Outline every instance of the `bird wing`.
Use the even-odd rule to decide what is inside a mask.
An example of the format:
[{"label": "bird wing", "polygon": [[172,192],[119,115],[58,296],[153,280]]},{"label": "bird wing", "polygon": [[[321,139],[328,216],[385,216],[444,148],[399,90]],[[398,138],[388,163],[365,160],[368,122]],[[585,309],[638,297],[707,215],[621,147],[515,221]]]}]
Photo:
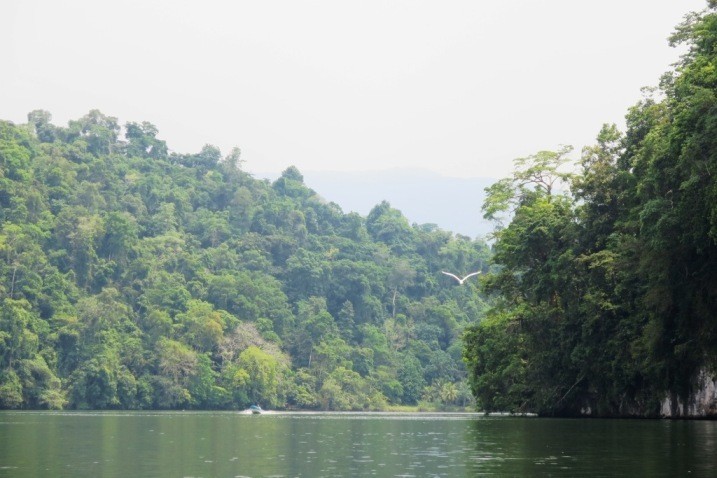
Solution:
[{"label": "bird wing", "polygon": [[471,273],[465,276],[463,279],[464,280],[470,277],[477,275],[481,273],[481,271],[477,271],[472,273]]},{"label": "bird wing", "polygon": [[451,277],[458,281],[459,283],[461,282],[461,278],[451,273],[443,271],[441,271],[442,273]]}]

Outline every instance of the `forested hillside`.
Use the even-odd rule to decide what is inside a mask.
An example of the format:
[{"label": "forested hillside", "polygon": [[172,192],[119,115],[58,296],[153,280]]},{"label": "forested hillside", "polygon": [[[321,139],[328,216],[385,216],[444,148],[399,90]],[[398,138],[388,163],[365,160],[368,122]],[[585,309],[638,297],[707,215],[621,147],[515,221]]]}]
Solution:
[{"label": "forested hillside", "polygon": [[299,171],[291,166],[273,183],[257,180],[242,170],[238,148],[225,157],[210,145],[197,154],[172,153],[151,123],[128,123],[121,128],[116,119],[96,111],[65,126],[55,126],[48,111],[30,112],[27,124],[0,123],[0,407],[106,409],[164,408],[231,409],[258,403],[263,406],[349,410],[376,409],[424,401],[435,406],[466,405],[472,400],[461,356],[460,332],[480,317],[484,306],[475,280],[461,286],[439,271],[486,271],[490,253],[486,244],[428,226],[412,225],[386,202],[377,205],[367,217],[345,213],[305,186]]},{"label": "forested hillside", "polygon": [[584,149],[578,170],[564,168],[570,149],[541,153],[517,160],[514,175],[490,186],[484,210],[487,217],[511,216],[508,225],[496,232],[495,261],[502,268],[485,282],[499,299],[484,322],[470,330],[466,339],[472,386],[481,406],[488,410],[520,410],[552,415],[644,416],[701,414],[717,416],[717,396],[689,410],[706,377],[715,377],[717,366],[717,25],[716,1],[701,15],[691,15],[677,29],[670,42],[690,47],[675,70],[662,78],[660,86],[628,111],[626,133],[605,125],[594,147]]}]

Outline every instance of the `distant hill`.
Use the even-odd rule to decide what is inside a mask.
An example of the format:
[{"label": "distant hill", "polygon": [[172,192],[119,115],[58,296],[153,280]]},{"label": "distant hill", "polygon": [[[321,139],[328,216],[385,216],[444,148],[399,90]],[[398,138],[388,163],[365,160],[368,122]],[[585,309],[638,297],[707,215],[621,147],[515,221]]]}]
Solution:
[{"label": "distant hill", "polygon": [[[496,178],[461,178],[447,177],[430,171],[417,169],[392,169],[381,171],[349,172],[327,171],[302,171],[306,185],[328,200],[337,203],[346,212],[356,212],[364,216],[376,205],[385,199],[393,207],[401,211],[412,223],[423,224],[436,224],[442,229],[474,238],[485,235],[493,230],[493,225],[482,218],[481,208],[485,195],[484,188],[495,182]],[[275,180],[281,173],[262,173],[255,176]]]}]

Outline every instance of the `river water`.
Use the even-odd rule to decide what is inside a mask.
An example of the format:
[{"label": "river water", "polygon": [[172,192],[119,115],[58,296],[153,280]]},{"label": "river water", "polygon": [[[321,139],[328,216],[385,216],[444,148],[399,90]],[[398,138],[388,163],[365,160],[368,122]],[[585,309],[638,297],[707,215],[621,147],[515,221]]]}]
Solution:
[{"label": "river water", "polygon": [[48,412],[5,412],[0,412],[0,477],[275,477],[472,477],[485,476],[634,477],[717,476],[717,421],[550,419],[527,417],[489,417],[473,414],[307,413],[268,413],[261,415],[225,412],[120,412],[116,413]]}]

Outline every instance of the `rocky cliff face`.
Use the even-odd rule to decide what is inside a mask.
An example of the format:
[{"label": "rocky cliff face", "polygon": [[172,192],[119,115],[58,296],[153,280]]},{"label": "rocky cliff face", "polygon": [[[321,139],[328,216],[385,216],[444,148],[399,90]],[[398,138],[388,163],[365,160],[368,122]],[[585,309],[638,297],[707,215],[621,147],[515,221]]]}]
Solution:
[{"label": "rocky cliff face", "polygon": [[666,418],[717,418],[717,380],[715,376],[703,370],[699,373],[695,387],[695,391],[689,399],[684,402],[678,399],[676,395],[672,395],[666,398],[662,403],[660,415]]}]

